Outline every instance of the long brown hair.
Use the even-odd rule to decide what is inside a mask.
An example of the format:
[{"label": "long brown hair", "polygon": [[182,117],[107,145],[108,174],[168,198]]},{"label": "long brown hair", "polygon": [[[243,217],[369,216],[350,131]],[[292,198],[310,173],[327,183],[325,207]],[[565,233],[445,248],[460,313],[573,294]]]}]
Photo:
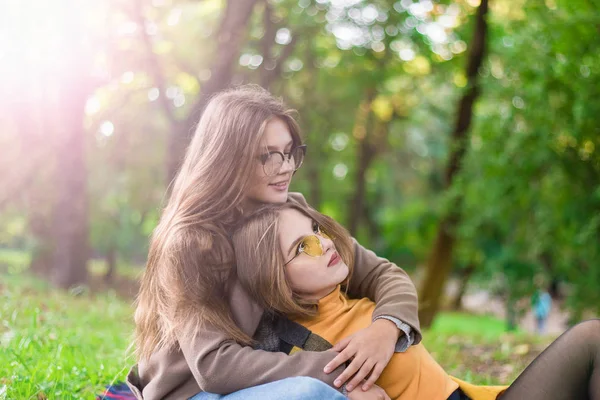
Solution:
[{"label": "long brown hair", "polygon": [[279,244],[279,214],[281,210],[291,208],[297,210],[318,224],[331,236],[336,248],[342,259],[350,269],[347,277],[341,284],[346,287],[353,270],[353,245],[349,233],[339,224],[335,220],[312,209],[306,209],[291,203],[286,203],[281,205],[271,205],[263,207],[245,219],[242,224],[235,232],[233,236],[233,242],[236,259],[238,279],[246,291],[264,308],[288,315],[303,317],[315,315],[316,303],[302,299],[293,291],[284,271],[285,260]]},{"label": "long brown hair", "polygon": [[192,337],[205,322],[221,330],[239,343],[249,343],[250,339],[236,326],[226,299],[227,283],[234,270],[234,255],[229,237],[231,228],[240,217],[240,207],[253,173],[262,137],[269,121],[277,117],[287,124],[295,146],[301,144],[299,129],[291,110],[265,90],[255,85],[249,85],[219,93],[212,98],[202,115],[180,170],[174,181],[170,197],[162,213],[160,221],[151,238],[147,266],[142,278],[135,315],[136,331],[135,337],[136,355],[142,361],[158,350],[175,346],[178,336]]}]

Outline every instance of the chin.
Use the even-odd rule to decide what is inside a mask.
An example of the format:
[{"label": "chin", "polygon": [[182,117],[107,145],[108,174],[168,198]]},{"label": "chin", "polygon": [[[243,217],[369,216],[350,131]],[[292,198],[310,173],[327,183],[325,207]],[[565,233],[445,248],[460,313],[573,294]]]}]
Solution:
[{"label": "chin", "polygon": [[275,193],[269,196],[265,197],[264,202],[267,203],[283,203],[287,202],[288,196],[288,192],[283,192],[285,193]]}]

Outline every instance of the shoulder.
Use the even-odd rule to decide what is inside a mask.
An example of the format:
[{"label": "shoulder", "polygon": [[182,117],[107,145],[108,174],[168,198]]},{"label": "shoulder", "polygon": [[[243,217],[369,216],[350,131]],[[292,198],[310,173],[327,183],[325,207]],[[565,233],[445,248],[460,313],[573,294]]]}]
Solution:
[{"label": "shoulder", "polygon": [[299,205],[305,208],[310,208],[310,206],[307,202],[305,198],[301,193],[297,192],[290,192],[288,195],[288,202],[291,203]]}]

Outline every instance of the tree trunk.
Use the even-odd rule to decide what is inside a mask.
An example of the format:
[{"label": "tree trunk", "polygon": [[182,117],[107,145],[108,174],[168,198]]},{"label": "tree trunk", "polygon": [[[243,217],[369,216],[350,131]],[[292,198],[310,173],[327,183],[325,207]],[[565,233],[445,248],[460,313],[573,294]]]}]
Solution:
[{"label": "tree trunk", "polygon": [[58,197],[54,217],[56,245],[55,250],[55,265],[54,282],[60,287],[67,288],[87,281],[88,240],[88,202],[86,190],[86,171],[83,121],[84,115],[84,106],[87,96],[84,83],[76,81],[75,85],[70,86],[74,92],[66,93],[67,81],[62,92],[63,120],[62,128],[59,134],[60,142],[57,173],[57,187]]},{"label": "tree trunk", "polygon": [[64,35],[69,39],[71,51],[65,59],[65,65],[62,69],[55,85],[49,82],[49,88],[54,86],[59,107],[57,114],[58,123],[55,129],[57,162],[56,167],[56,202],[54,207],[53,218],[55,244],[53,281],[58,287],[66,288],[87,282],[88,240],[88,219],[87,174],[84,121],[85,114],[84,109],[87,98],[93,89],[92,83],[88,78],[89,57],[81,37],[82,28],[77,11],[68,11],[72,20],[64,29]]},{"label": "tree trunk", "polygon": [[216,93],[228,87],[230,84],[234,69],[243,43],[247,25],[257,0],[229,0],[227,2],[217,38],[216,51],[210,77],[201,87],[201,92],[185,120],[170,133],[169,139],[167,161],[167,181],[171,182],[175,177],[199,119],[209,99]]},{"label": "tree trunk", "polygon": [[540,262],[544,268],[547,274],[550,278],[550,282],[548,285],[547,289],[549,293],[553,299],[561,299],[561,294],[559,289],[560,285],[560,279],[556,275],[553,264],[552,256],[548,251],[544,251],[539,257]]},{"label": "tree trunk", "polygon": [[506,330],[509,332],[515,331],[518,325],[517,320],[516,302],[509,288],[509,293],[506,302]]},{"label": "tree trunk", "polygon": [[470,279],[475,271],[475,264],[471,262],[465,269],[462,274],[459,288],[456,295],[452,301],[451,304],[452,309],[456,311],[460,310],[462,307],[462,300],[466,292],[468,285]]},{"label": "tree trunk", "polygon": [[273,10],[269,1],[264,1],[263,24],[264,33],[260,43],[261,52],[263,57],[263,61],[259,69],[259,82],[262,87],[267,88],[270,84],[269,74],[276,68],[277,61],[273,54],[273,47],[276,39],[277,27],[273,19]]},{"label": "tree trunk", "polygon": [[113,242],[110,246],[107,252],[105,260],[107,267],[106,274],[105,272],[104,279],[105,283],[109,284],[114,281],[114,276],[116,271],[117,251],[116,246]]},{"label": "tree trunk", "polygon": [[[375,158],[383,154],[388,148],[388,138],[389,126],[392,119],[384,122],[378,119],[375,119],[372,130],[372,135],[368,138],[371,146],[371,159],[369,162],[369,167]],[[377,240],[382,237],[379,225],[371,212],[374,207],[376,208],[381,202],[380,196],[376,193],[370,205],[365,196],[365,198],[362,203],[362,208],[361,219],[366,225],[369,236],[376,240],[370,245],[376,245],[378,241]]]},{"label": "tree trunk", "polygon": [[311,159],[307,163],[308,174],[307,172],[309,186],[309,199],[311,206],[318,210],[320,209],[322,200],[321,184],[320,157],[318,154],[319,152],[319,146],[312,146],[308,148],[315,150],[314,153],[318,153],[313,155],[311,150]]},{"label": "tree trunk", "polygon": [[374,89],[370,88],[367,92],[365,101],[360,104],[356,117],[353,135],[358,142],[358,149],[356,169],[354,184],[355,189],[350,206],[348,220],[348,226],[349,232],[352,236],[356,236],[365,204],[366,182],[366,173],[375,154],[375,152],[369,141],[369,132],[372,127],[372,121],[374,117],[371,109],[371,105],[376,93]]},{"label": "tree trunk", "polygon": [[[282,65],[292,54],[297,43],[297,35],[292,33],[291,42],[284,46],[277,58],[273,51],[278,26],[273,22],[273,10],[268,1],[264,1],[264,10],[263,19],[265,32],[260,44],[263,61],[259,70],[259,81],[261,86],[268,90],[272,84],[281,74]],[[314,58],[311,46],[307,44],[307,58],[306,65],[312,67],[312,63]],[[279,26],[286,26],[286,21],[280,21]],[[306,37],[310,37],[313,32],[305,32]]]},{"label": "tree trunk", "polygon": [[[476,14],[476,18],[471,49],[466,70],[468,87],[460,101],[458,109],[458,115],[450,144],[451,152],[445,175],[445,185],[448,189],[460,170],[468,142],[468,131],[472,119],[474,103],[479,93],[478,70],[483,61],[487,36],[487,28],[486,17],[488,9],[488,0],[482,0]],[[419,316],[422,327],[430,327],[439,306],[445,283],[451,271],[453,251],[455,240],[454,229],[460,220],[460,216],[457,210],[460,208],[460,199],[457,199],[452,212],[441,220],[433,247],[426,264],[425,277],[421,288]]]},{"label": "tree trunk", "polygon": [[52,232],[49,226],[48,216],[36,208],[37,202],[34,201],[29,203],[28,207],[31,211],[28,217],[28,231],[34,241],[29,268],[30,271],[37,275],[47,277],[51,275],[53,263],[53,237]]},{"label": "tree trunk", "polygon": [[[42,277],[50,276],[53,264],[53,233],[51,227],[51,210],[55,201],[51,187],[55,174],[54,164],[55,159],[53,138],[42,128],[57,125],[52,117],[56,112],[56,104],[45,97],[48,93],[42,90],[45,79],[30,65],[25,64],[27,69],[27,80],[20,82],[22,94],[18,94],[22,102],[15,104],[14,116],[16,122],[18,147],[7,161],[6,170],[12,172],[5,183],[6,195],[5,202],[19,202],[23,199],[27,217],[28,234],[32,241],[31,258],[28,270]],[[42,98],[35,97],[35,93],[43,94]],[[19,164],[19,168],[13,167]]]},{"label": "tree trunk", "polygon": [[[321,174],[322,167],[325,157],[323,132],[328,132],[330,127],[326,121],[317,124],[320,129],[314,129],[314,105],[319,99],[315,98],[315,92],[309,91],[306,95],[305,100],[305,104],[300,104],[295,108],[300,110],[300,114],[302,117],[302,127],[306,135],[308,147],[308,156],[305,160],[306,167],[308,171],[309,195],[309,202],[316,210],[320,210],[322,201]],[[307,43],[305,56],[308,80],[308,87],[316,87],[318,72],[315,67],[314,58],[314,49]]]},{"label": "tree trunk", "polygon": [[366,191],[366,173],[374,156],[373,149],[367,140],[360,141],[360,143],[356,173],[355,178],[355,191],[352,200],[349,218],[349,231],[352,236],[356,236],[361,218],[364,214]]}]

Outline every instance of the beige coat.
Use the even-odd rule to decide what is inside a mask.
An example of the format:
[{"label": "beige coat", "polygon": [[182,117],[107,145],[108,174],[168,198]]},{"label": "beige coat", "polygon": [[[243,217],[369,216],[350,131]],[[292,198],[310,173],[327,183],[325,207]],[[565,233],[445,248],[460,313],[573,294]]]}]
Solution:
[{"label": "beige coat", "polygon": [[[269,352],[238,344],[216,329],[207,329],[196,334],[194,341],[179,341],[179,349],[158,351],[148,360],[133,368],[126,380],[138,398],[147,400],[162,399],[187,399],[202,391],[221,394],[226,394],[250,387],[294,376],[311,376],[331,385],[342,370],[342,366],[328,375],[323,372],[323,367],[338,354],[332,351],[320,352],[299,352],[289,355],[279,352]],[[372,318],[382,315],[395,317],[411,326],[415,334],[414,345],[421,340],[417,309],[417,295],[414,285],[406,273],[400,268],[354,242],[355,246],[355,265],[348,292],[351,297],[367,297],[377,304]],[[250,336],[254,336],[264,311],[255,303],[236,281],[230,294],[230,304],[235,321],[242,330]],[[304,207],[310,207],[300,193],[290,193],[288,201],[297,203]]]}]

